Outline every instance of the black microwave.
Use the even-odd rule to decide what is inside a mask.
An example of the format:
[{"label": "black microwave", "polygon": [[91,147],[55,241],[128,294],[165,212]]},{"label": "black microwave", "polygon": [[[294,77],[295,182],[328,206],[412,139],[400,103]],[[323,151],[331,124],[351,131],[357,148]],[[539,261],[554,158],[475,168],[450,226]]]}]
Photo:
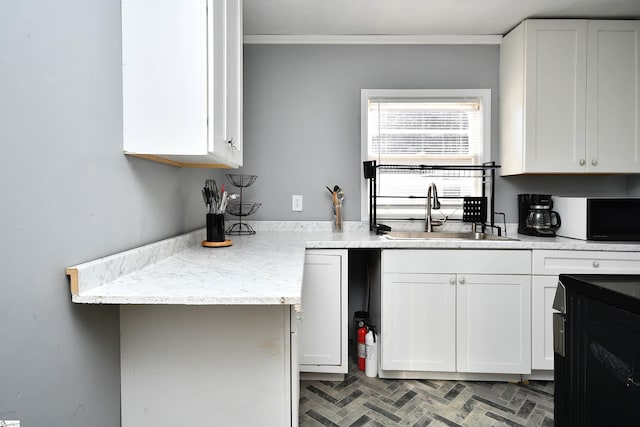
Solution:
[{"label": "black microwave", "polygon": [[553,197],[553,206],[562,218],[562,224],[556,232],[557,236],[586,240],[607,241],[640,241],[640,198],[557,197]]}]

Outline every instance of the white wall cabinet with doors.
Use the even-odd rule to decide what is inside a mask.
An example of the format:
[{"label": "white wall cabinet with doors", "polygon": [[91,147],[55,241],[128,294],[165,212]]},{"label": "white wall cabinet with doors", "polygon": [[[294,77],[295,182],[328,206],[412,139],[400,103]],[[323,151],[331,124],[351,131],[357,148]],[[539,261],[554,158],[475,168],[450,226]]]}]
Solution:
[{"label": "white wall cabinet with doors", "polygon": [[302,294],[302,318],[298,328],[299,358],[299,368],[301,372],[331,374],[346,374],[348,370],[348,325],[347,321],[348,301],[348,250],[330,250],[306,250]]},{"label": "white wall cabinet with doors", "polygon": [[640,21],[594,20],[526,20],[505,36],[501,44],[500,68],[501,174],[506,175],[533,173],[640,173]]},{"label": "white wall cabinet with doors", "polygon": [[455,373],[472,374],[526,374],[530,372],[530,283],[531,261],[529,250],[382,250],[382,261],[380,355],[380,376],[390,378],[455,378]]},{"label": "white wall cabinet with doors", "polygon": [[242,0],[122,0],[123,135],[123,146],[125,153],[180,166],[223,167],[239,167],[243,164],[242,111],[242,76],[243,70],[242,45]]},{"label": "white wall cabinet with doors", "polygon": [[[566,250],[533,250],[532,256],[532,371],[547,371],[546,378],[552,378],[554,365],[552,317],[552,305],[558,281],[558,274],[640,274],[640,253],[636,252],[570,251]],[[532,378],[545,378],[545,373],[538,372]]]}]

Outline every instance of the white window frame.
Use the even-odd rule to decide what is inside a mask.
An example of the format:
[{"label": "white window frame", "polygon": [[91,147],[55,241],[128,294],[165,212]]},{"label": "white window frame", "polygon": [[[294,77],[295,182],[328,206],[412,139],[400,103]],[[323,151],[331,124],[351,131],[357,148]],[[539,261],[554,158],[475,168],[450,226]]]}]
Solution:
[{"label": "white window frame", "polygon": [[[462,98],[473,97],[479,99],[483,110],[482,154],[480,158],[480,163],[488,161],[491,157],[491,89],[361,89],[361,163],[368,160],[368,103],[370,98],[421,99],[436,98],[440,99],[453,98]],[[369,221],[369,206],[368,183],[361,172],[361,217],[362,221]]]}]

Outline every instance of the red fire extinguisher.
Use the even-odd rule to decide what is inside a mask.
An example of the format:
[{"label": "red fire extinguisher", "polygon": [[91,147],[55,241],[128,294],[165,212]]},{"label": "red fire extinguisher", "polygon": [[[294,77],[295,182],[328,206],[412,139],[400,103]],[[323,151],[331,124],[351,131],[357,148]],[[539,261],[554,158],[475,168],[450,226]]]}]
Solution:
[{"label": "red fire extinguisher", "polygon": [[367,328],[364,322],[359,322],[359,327],[357,331],[357,344],[358,354],[358,367],[360,371],[365,371],[366,350],[366,346],[365,339],[367,332]]}]

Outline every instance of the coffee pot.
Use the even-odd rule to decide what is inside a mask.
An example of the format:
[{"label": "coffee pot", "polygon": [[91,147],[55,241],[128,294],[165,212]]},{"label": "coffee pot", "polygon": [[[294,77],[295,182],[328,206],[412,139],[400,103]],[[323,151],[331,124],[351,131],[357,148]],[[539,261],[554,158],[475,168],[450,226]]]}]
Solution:
[{"label": "coffee pot", "polygon": [[518,233],[537,236],[555,236],[555,230],[559,228],[561,224],[560,216],[557,212],[552,210],[553,203],[551,199],[551,195],[543,194],[519,194],[518,198],[519,218]]},{"label": "coffee pot", "polygon": [[556,211],[552,211],[548,209],[532,209],[527,217],[526,222],[526,227],[541,230],[554,230],[558,228],[561,224],[560,217]]}]

